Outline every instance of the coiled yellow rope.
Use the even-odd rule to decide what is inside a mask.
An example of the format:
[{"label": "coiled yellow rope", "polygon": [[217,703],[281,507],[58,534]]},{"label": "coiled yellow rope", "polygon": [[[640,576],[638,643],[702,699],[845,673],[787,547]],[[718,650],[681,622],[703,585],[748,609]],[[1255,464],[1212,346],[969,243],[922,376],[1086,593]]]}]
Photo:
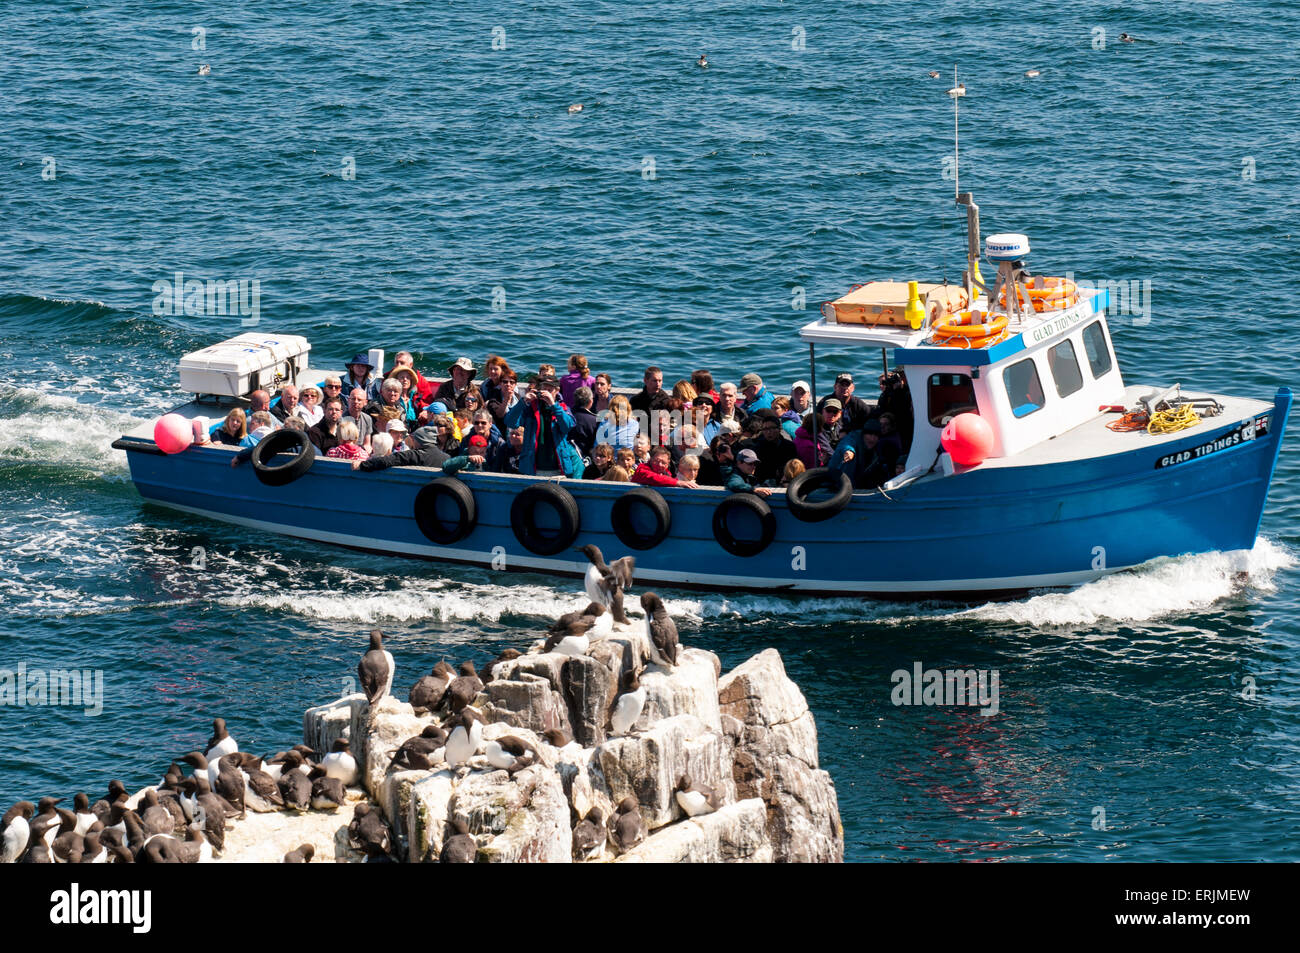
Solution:
[{"label": "coiled yellow rope", "polygon": [[1156,411],[1152,413],[1147,425],[1147,432],[1154,435],[1174,433],[1198,424],[1201,420],[1193,404],[1187,403],[1181,405],[1174,409]]}]

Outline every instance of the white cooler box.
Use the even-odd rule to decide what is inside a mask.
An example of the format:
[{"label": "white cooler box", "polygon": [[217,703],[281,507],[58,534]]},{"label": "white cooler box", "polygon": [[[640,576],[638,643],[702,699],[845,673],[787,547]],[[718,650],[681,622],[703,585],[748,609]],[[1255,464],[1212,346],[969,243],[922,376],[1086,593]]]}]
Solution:
[{"label": "white cooler box", "polygon": [[306,338],[293,335],[274,335],[262,333],[247,333],[184,356],[178,363],[182,390],[201,395],[213,395],[239,398],[261,388],[273,394],[285,384],[296,382],[298,375],[307,369],[310,346]]}]

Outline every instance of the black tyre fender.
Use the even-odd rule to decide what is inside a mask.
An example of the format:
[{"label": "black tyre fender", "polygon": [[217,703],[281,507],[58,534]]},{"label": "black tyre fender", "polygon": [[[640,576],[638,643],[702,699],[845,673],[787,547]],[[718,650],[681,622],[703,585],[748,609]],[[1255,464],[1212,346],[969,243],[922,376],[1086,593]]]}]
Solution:
[{"label": "black tyre fender", "polygon": [[[773,540],[776,530],[776,517],[765,500],[751,493],[736,493],[731,495],[715,508],[712,524],[715,538],[726,551],[738,557],[751,557],[763,551]],[[727,525],[727,516],[734,509],[750,510],[760,520],[762,527],[761,538],[755,541],[735,539]]]},{"label": "black tyre fender", "polygon": [[[251,460],[256,477],[264,484],[270,486],[284,486],[302,476],[310,470],[316,457],[316,449],[305,431],[282,429],[269,434],[256,444],[251,455]],[[286,462],[272,463],[278,454],[293,453],[293,457]]]},{"label": "black tyre fender", "polygon": [[[432,542],[442,545],[448,545],[459,541],[469,535],[477,525],[477,506],[472,490],[462,481],[454,477],[444,477],[433,480],[417,493],[413,506],[414,516],[420,531]],[[457,510],[456,522],[451,525],[438,516],[437,504],[442,496],[453,500]]]},{"label": "black tyre fender", "polygon": [[[813,468],[806,471],[793,479],[787,487],[786,496],[787,507],[793,516],[801,521],[811,523],[827,520],[843,510],[851,501],[853,492],[852,480],[845,473],[827,468]],[[815,502],[808,500],[809,494],[818,489],[834,490],[834,495],[825,500]]]},{"label": "black tyre fender", "polygon": [[[654,548],[666,539],[671,529],[671,513],[668,505],[660,493],[647,487],[637,487],[627,491],[614,502],[611,511],[611,526],[619,540],[632,549],[645,551]],[[631,516],[634,506],[647,507],[654,517],[656,524],[655,529],[648,535],[639,533],[633,526]]]},{"label": "black tyre fender", "polygon": [[[512,502],[510,514],[511,527],[517,539],[530,551],[538,555],[548,556],[557,554],[569,548],[577,538],[580,530],[580,512],[577,502],[568,491],[553,483],[541,483],[527,487]],[[559,532],[553,536],[540,533],[536,522],[535,510],[538,505],[548,505],[555,510],[559,519]]]}]

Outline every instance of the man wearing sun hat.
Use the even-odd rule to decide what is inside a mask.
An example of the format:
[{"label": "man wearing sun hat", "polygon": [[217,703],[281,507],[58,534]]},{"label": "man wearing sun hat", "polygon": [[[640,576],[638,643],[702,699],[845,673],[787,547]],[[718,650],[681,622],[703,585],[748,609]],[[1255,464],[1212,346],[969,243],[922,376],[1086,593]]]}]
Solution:
[{"label": "man wearing sun hat", "polygon": [[477,371],[472,361],[467,357],[461,356],[447,368],[452,378],[439,386],[433,399],[456,409],[465,409],[467,405],[466,399],[472,388],[476,389],[472,383]]}]

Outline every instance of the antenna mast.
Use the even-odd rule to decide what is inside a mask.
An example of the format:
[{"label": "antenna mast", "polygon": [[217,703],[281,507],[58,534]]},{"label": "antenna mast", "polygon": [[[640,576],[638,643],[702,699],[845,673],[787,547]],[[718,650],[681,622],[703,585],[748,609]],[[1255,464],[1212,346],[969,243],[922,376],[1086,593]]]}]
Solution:
[{"label": "antenna mast", "polygon": [[957,66],[954,64],[954,87],[948,91],[954,102],[954,179],[955,201],[960,196],[959,183],[959,126],[958,117],[959,109],[958,105],[959,99],[965,92],[964,87],[958,83],[957,74]]}]

